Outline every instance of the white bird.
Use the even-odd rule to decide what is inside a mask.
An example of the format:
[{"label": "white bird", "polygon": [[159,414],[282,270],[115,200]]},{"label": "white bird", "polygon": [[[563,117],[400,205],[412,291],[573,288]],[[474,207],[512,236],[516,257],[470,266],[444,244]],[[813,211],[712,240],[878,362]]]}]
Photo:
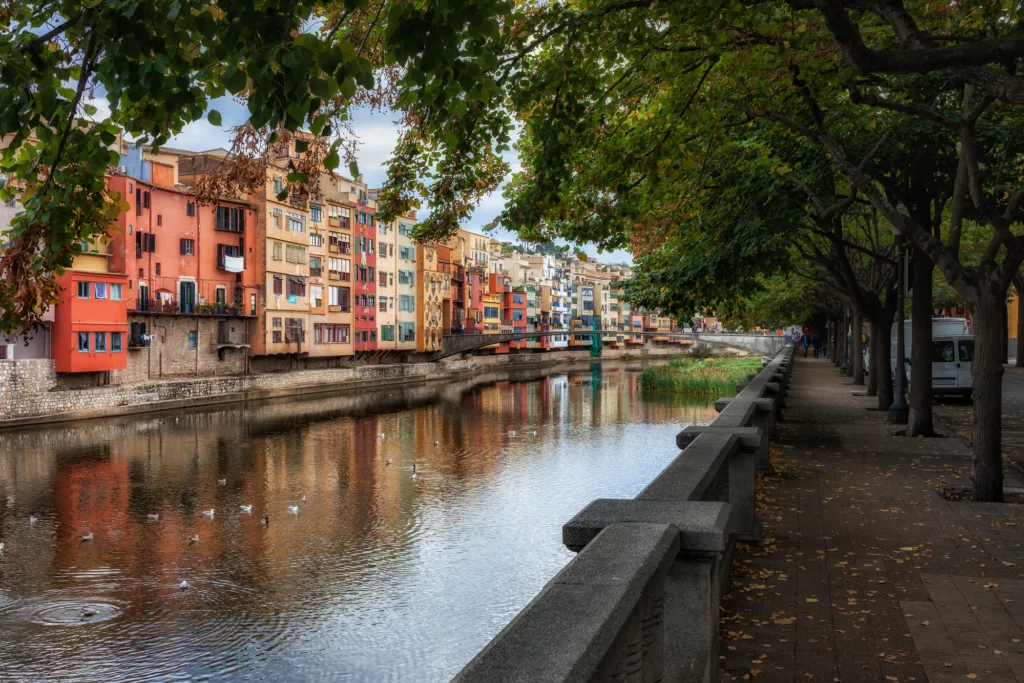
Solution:
[{"label": "white bird", "polygon": [[288,507],[290,513],[295,514],[297,514],[299,510],[298,506],[297,506],[292,505]]},{"label": "white bird", "polygon": [[437,446],[439,445],[439,441],[435,440],[434,445]]},{"label": "white bird", "polygon": [[225,479],[218,479],[217,482],[218,485],[226,485],[227,482],[225,477]]},{"label": "white bird", "polygon": [[3,543],[0,543],[0,554],[2,554],[4,550],[5,546]]},{"label": "white bird", "polygon": [[529,434],[531,436],[537,436],[537,431],[533,430],[535,431],[530,431]]},{"label": "white bird", "polygon": [[15,504],[15,495],[11,494],[13,495],[8,495],[6,498],[7,505],[12,506]]},{"label": "white bird", "polygon": [[200,538],[199,538],[198,534],[196,534],[188,539],[190,544],[194,544],[199,542]]},{"label": "white bird", "polygon": [[392,464],[392,460],[391,459],[387,459],[385,463],[387,465],[385,466],[390,466]]},{"label": "white bird", "polygon": [[183,580],[179,585],[179,589],[182,590],[186,590],[190,588],[190,586],[187,581]]},{"label": "white bird", "polygon": [[215,509],[209,509],[211,510],[201,512],[203,515],[209,517],[209,518],[213,518],[215,513]]},{"label": "white bird", "polygon": [[154,521],[159,520],[160,516],[159,513],[151,513],[147,514],[147,519],[152,520]]},{"label": "white bird", "polygon": [[263,515],[260,520],[261,524],[265,525],[269,525],[270,520],[268,515]]},{"label": "white bird", "polygon": [[385,433],[379,433],[378,436],[378,438],[383,439],[385,438]]},{"label": "white bird", "polygon": [[240,507],[243,513],[251,513],[252,511],[253,506],[251,505],[241,505]]},{"label": "white bird", "polygon": [[93,540],[94,536],[92,532],[89,532],[88,534],[80,536],[80,542],[88,542]]},{"label": "white bird", "polygon": [[508,433],[509,436],[515,436],[516,434],[517,433],[513,430],[509,430]]},{"label": "white bird", "polygon": [[96,610],[92,608],[87,607],[82,609],[81,618],[84,619],[94,616],[98,613]]},{"label": "white bird", "polygon": [[306,502],[306,497],[304,494],[301,498],[301,502],[304,503]]},{"label": "white bird", "polygon": [[29,525],[34,525],[38,520],[38,518],[34,516],[30,516],[29,521]]}]

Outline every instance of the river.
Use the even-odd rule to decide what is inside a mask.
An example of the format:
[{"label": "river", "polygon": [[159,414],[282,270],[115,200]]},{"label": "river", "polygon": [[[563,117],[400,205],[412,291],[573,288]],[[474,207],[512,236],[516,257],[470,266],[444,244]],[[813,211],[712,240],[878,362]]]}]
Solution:
[{"label": "river", "polygon": [[296,400],[117,418],[0,433],[0,648],[0,681],[443,681],[449,679],[572,558],[561,542],[561,525],[595,497],[633,497],[678,454],[673,439],[681,424],[709,422],[715,414],[707,401],[645,396],[637,388],[638,363],[496,374],[418,386],[320,394]]}]

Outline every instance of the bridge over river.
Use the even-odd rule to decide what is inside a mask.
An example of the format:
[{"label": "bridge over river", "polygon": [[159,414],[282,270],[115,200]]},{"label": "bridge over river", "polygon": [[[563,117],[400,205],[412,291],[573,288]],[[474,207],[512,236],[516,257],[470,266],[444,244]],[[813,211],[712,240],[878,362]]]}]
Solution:
[{"label": "bridge over river", "polygon": [[704,344],[714,347],[729,348],[773,357],[787,344],[788,338],[784,336],[772,336],[760,334],[722,333],[674,333],[622,330],[560,329],[556,330],[515,333],[444,335],[443,340],[443,349],[432,356],[432,360],[438,360],[455,355],[467,353],[477,349],[496,344],[520,340],[562,335],[569,335],[588,338],[600,348],[600,339],[607,336],[636,337],[688,340],[696,344]]}]

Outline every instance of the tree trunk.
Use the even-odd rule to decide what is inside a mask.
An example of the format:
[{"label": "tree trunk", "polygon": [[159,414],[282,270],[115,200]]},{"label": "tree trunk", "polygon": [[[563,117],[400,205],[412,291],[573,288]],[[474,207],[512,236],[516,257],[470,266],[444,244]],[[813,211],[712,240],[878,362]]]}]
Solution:
[{"label": "tree trunk", "polygon": [[878,382],[877,355],[874,349],[874,341],[876,334],[876,324],[870,321],[870,335],[868,344],[870,351],[870,361],[868,373],[868,382],[866,394],[868,397],[877,396]]},{"label": "tree trunk", "polygon": [[932,406],[932,288],[934,264],[922,250],[916,248],[913,253],[912,300],[911,361],[909,407],[908,421],[904,436],[911,437],[923,436],[928,437],[935,437]]},{"label": "tree trunk", "polygon": [[1001,318],[1003,307],[997,298],[993,297],[978,304],[974,319],[975,353],[973,360],[973,385],[974,401],[972,435],[972,476],[974,484],[974,501],[979,502],[1003,502],[1001,448],[1001,408],[1003,365],[1001,361],[1003,346]]},{"label": "tree trunk", "polygon": [[858,386],[863,386],[864,382],[863,363],[863,338],[862,334],[863,322],[863,316],[859,310],[855,310],[853,314],[853,321],[851,333],[852,344],[851,375],[853,379],[852,384]]},{"label": "tree trunk", "polygon": [[832,320],[830,360],[833,365],[837,365],[839,356],[839,321],[835,319]]},{"label": "tree trunk", "polygon": [[1016,340],[1015,367],[1024,367],[1024,348],[1021,347],[1024,343],[1024,310],[1022,310],[1022,304],[1024,304],[1024,298],[1021,294],[1022,290],[1020,285],[1015,285],[1017,296],[1017,309]]},{"label": "tree trunk", "polygon": [[891,349],[892,319],[890,318],[872,322],[872,368],[877,368],[877,397],[879,410],[887,411],[893,402],[894,395],[891,366]]},{"label": "tree trunk", "polygon": [[1002,354],[1002,363],[1008,363],[1008,357],[1009,336],[1008,327],[1008,316],[1007,305],[1004,297],[1001,303],[1001,316],[1000,320],[1001,324]]}]

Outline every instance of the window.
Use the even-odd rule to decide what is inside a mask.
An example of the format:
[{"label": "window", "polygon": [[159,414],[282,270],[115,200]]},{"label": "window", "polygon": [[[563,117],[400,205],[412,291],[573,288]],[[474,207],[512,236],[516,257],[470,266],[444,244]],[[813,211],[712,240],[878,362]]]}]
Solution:
[{"label": "window", "polygon": [[374,239],[372,238],[368,238],[368,254],[374,254]]},{"label": "window", "polygon": [[219,231],[225,231],[242,233],[245,229],[245,212],[243,208],[218,206],[216,209],[215,229]]},{"label": "window", "polygon": [[350,291],[348,287],[332,286],[328,286],[328,302],[329,306],[338,306],[340,311],[346,312],[350,310]]},{"label": "window", "polygon": [[317,223],[322,222],[322,208],[318,206],[310,206],[310,220]]},{"label": "window", "polygon": [[276,328],[280,328],[282,325],[282,319],[279,317],[276,317],[272,318],[272,327]]},{"label": "window", "polygon": [[295,232],[301,232],[305,231],[305,218],[301,214],[288,211],[286,215],[288,219],[288,229]]},{"label": "window", "polygon": [[347,234],[340,234],[339,246],[340,252],[346,254],[351,253],[351,235]]},{"label": "window", "polygon": [[395,341],[394,333],[395,335],[395,330],[393,325],[382,325],[380,337],[381,341]]},{"label": "window", "polygon": [[275,261],[282,261],[282,243],[278,242],[272,242],[272,259]]},{"label": "window", "polygon": [[974,340],[958,340],[958,346],[959,362],[973,362],[973,357],[975,344]]},{"label": "window", "polygon": [[119,283],[111,283],[110,286],[110,299],[118,301],[122,299],[122,291],[123,285]]},{"label": "window", "polygon": [[289,318],[285,320],[285,339],[286,343],[299,343],[304,341],[303,320],[301,319]]},{"label": "window", "polygon": [[194,249],[195,243],[193,239],[182,238],[180,241],[180,255],[194,255]]},{"label": "window", "polygon": [[320,308],[323,304],[323,286],[311,285],[310,288],[310,308]]},{"label": "window", "polygon": [[493,306],[484,306],[484,318],[499,318],[498,308]]},{"label": "window", "polygon": [[94,285],[94,298],[99,300],[100,299],[107,299],[107,284],[103,282],[95,282]]},{"label": "window", "polygon": [[87,281],[78,281],[77,286],[78,291],[77,295],[79,299],[89,299],[90,297],[91,283]]},{"label": "window", "polygon": [[513,320],[518,321],[522,321],[524,318],[524,313],[522,309],[516,309],[512,311],[512,316]]},{"label": "window", "polygon": [[399,306],[398,310],[402,312],[415,312],[415,296],[409,295],[399,295]]},{"label": "window", "polygon": [[399,246],[399,258],[403,260],[415,260],[415,252],[413,248],[408,246]]},{"label": "window", "polygon": [[404,342],[415,342],[415,333],[416,323],[412,322],[399,322],[398,326],[399,336],[399,341]]},{"label": "window", "polygon": [[311,277],[322,277],[322,266],[321,257],[311,255],[309,258],[309,268]]},{"label": "window", "polygon": [[196,214],[196,207],[195,203],[191,201],[187,201],[186,206],[186,215],[193,218]]},{"label": "window", "polygon": [[305,282],[304,278],[296,276],[288,276],[288,296],[305,296]]},{"label": "window", "polygon": [[155,274],[159,276],[161,273],[161,265],[158,261],[155,265]]},{"label": "window", "polygon": [[370,338],[370,342],[376,342],[376,330],[371,330],[369,333]]},{"label": "window", "polygon": [[387,286],[388,282],[388,274],[384,271],[378,271],[379,279],[379,286]]},{"label": "window", "polygon": [[250,294],[250,315],[255,316],[257,311],[256,306],[256,301],[257,299],[256,294]]},{"label": "window", "polygon": [[283,182],[282,177],[278,176],[273,176],[273,190],[276,194],[280,194],[283,190]]},{"label": "window", "polygon": [[317,232],[310,232],[310,238],[309,245],[312,247],[322,247],[324,242],[323,237],[323,233]]},{"label": "window", "polygon": [[188,347],[191,351],[197,348],[198,336],[198,332],[194,330],[189,331],[189,336]]},{"label": "window", "polygon": [[110,351],[113,353],[117,353],[122,351],[122,332],[110,332]]},{"label": "window", "polygon": [[273,275],[273,293],[278,296],[282,295],[283,291],[283,277],[278,275]]},{"label": "window", "polygon": [[524,298],[522,294],[513,294],[512,298],[514,303],[518,304],[522,304],[524,302]]},{"label": "window", "polygon": [[106,352],[106,332],[94,332],[94,351],[97,353],[102,353]]},{"label": "window", "polygon": [[78,351],[81,353],[88,353],[90,349],[89,342],[90,344],[90,334],[87,332],[78,332]]},{"label": "window", "polygon": [[387,297],[381,296],[378,301],[379,301],[379,311],[383,312],[387,312]]},{"label": "window", "polygon": [[237,245],[233,245],[217,244],[217,264],[218,268],[226,268],[225,257],[240,258],[243,256],[241,247]]},{"label": "window", "polygon": [[158,214],[157,217],[157,226],[162,226],[162,215]]},{"label": "window", "polygon": [[347,324],[324,324],[318,323],[314,325],[314,343],[323,344],[348,343],[350,338],[350,326]]},{"label": "window", "polygon": [[932,346],[932,362],[949,363],[955,362],[954,355],[954,346],[952,341],[933,341]]},{"label": "window", "polygon": [[281,227],[281,219],[282,213],[280,209],[274,208],[272,215],[272,221],[274,227]]},{"label": "window", "polygon": [[408,223],[398,222],[398,231],[400,235],[407,236],[411,236],[413,228],[413,225]]},{"label": "window", "polygon": [[398,280],[400,285],[414,285],[414,271],[404,270],[398,270]]},{"label": "window", "polygon": [[288,244],[285,250],[285,260],[290,263],[299,264],[306,264],[306,250],[304,247]]}]

